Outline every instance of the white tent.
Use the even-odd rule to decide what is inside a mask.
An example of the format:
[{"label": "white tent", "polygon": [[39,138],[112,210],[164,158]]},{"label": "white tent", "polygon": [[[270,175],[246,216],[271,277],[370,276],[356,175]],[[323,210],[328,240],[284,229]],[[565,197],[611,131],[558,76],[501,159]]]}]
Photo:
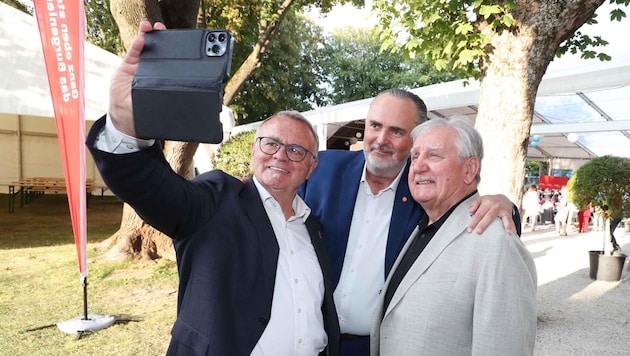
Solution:
[{"label": "white tent", "polygon": [[[36,19],[5,4],[0,2],[0,182],[10,182],[18,179],[42,176],[49,177],[63,177],[63,172],[54,119],[54,114]],[[120,62],[120,57],[90,44],[86,43],[84,48],[85,66],[85,107],[86,129],[90,128],[93,122],[107,111],[109,82],[112,72]],[[88,153],[87,162],[87,178],[95,179],[97,186],[103,183]]]}]

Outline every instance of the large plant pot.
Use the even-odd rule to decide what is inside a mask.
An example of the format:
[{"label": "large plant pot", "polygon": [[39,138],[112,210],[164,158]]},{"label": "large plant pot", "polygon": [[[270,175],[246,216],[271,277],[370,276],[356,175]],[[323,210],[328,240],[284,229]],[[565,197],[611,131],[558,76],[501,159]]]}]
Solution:
[{"label": "large plant pot", "polygon": [[623,270],[623,266],[628,255],[623,254],[605,255],[603,251],[589,251],[590,278],[594,280],[605,281],[619,281]]},{"label": "large plant pot", "polygon": [[589,275],[592,280],[596,280],[597,276],[598,267],[599,261],[599,256],[603,254],[603,251],[589,251]]}]

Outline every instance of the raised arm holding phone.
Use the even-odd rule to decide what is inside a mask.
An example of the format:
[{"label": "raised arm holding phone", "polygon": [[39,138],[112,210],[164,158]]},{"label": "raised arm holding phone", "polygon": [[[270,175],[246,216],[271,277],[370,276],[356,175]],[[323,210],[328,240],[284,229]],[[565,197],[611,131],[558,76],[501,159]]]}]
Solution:
[{"label": "raised arm holding phone", "polygon": [[188,181],[173,171],[164,157],[159,143],[155,140],[138,139],[135,128],[131,88],[144,44],[144,32],[164,29],[164,25],[141,22],[138,35],[111,81],[109,115],[97,121],[88,135],[87,145],[106,184],[120,199],[132,206],[145,221],[172,238],[176,253],[179,277],[177,318],[171,332],[172,338],[166,355],[305,355],[338,355],[339,327],[333,301],[330,262],[321,237],[321,226],[304,202],[296,193],[299,186],[311,173],[317,164],[318,138],[312,126],[302,115],[294,111],[279,112],[262,122],[251,145],[254,177],[246,182],[219,171],[211,171]]}]

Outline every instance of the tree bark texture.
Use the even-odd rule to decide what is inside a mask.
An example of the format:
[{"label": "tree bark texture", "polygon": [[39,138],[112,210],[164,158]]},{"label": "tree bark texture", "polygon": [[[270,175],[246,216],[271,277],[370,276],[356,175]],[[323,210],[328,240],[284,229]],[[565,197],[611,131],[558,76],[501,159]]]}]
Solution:
[{"label": "tree bark texture", "polygon": [[138,33],[138,25],[143,20],[154,22],[158,21],[163,22],[163,18],[157,0],[110,0],[110,10],[115,21],[119,29],[121,38],[125,49],[128,49],[131,43]]},{"label": "tree bark texture", "polygon": [[568,38],[589,19],[604,0],[550,0],[532,1],[518,0],[518,6],[512,14],[517,24],[515,28],[494,31],[483,23],[478,24],[481,30],[490,40],[487,57],[481,62],[481,73],[479,106],[475,126],[483,136],[485,156],[482,167],[482,177],[479,188],[482,194],[502,193],[506,195],[516,204],[520,206],[522,194],[526,153],[532,121],[536,96],[540,82],[559,45]]}]

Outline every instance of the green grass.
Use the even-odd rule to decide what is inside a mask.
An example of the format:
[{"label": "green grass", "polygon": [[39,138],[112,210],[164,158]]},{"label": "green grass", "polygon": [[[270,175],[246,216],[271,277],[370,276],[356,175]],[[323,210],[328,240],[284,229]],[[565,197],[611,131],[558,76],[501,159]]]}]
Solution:
[{"label": "green grass", "polygon": [[118,322],[111,327],[92,333],[83,334],[81,338],[61,332],[56,326],[56,322],[83,316],[83,288],[80,283],[77,255],[73,237],[66,195],[47,194],[21,207],[17,196],[15,212],[8,214],[8,195],[0,193],[0,316],[0,351],[6,355],[163,355],[170,339],[170,329],[175,319],[177,278],[176,267],[173,262],[161,261],[156,263],[136,262],[105,263],[94,247],[118,230],[122,212],[122,204],[114,197],[90,197],[87,210],[88,230],[88,314],[116,315]]}]

